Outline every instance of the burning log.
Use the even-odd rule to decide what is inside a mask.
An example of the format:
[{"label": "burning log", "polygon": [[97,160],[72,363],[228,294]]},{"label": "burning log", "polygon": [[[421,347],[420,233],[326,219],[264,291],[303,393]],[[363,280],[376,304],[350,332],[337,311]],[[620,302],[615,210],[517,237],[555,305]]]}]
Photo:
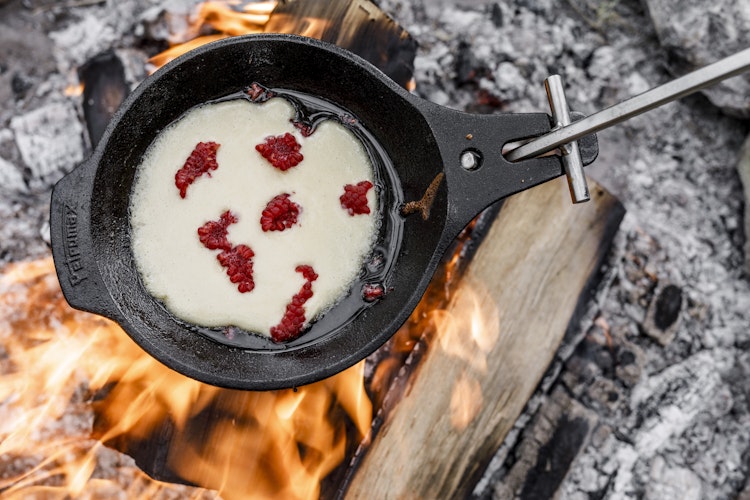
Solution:
[{"label": "burning log", "polygon": [[436,311],[432,319],[436,332],[434,338],[425,341],[426,350],[402,398],[388,415],[382,416],[383,424],[371,445],[357,460],[344,494],[348,498],[460,498],[469,494],[541,379],[581,301],[585,301],[593,279],[625,212],[619,202],[604,190],[592,186],[592,201],[585,205],[571,206],[560,183],[550,183],[509,198],[467,269],[446,310]]},{"label": "burning log", "polygon": [[281,1],[277,6],[264,29],[265,33],[282,33],[299,34],[323,40],[354,52],[372,63],[402,87],[407,87],[413,75],[413,62],[416,52],[416,41],[401,27],[371,1],[367,0],[318,0],[296,1]]},{"label": "burning log", "polygon": [[195,16],[186,32],[173,35],[170,48],[149,60],[154,70],[180,55],[201,45],[226,37],[254,33],[277,33],[296,34],[319,39],[352,51],[375,65],[401,86],[412,85],[413,68],[417,45],[415,40],[398,24],[370,0],[296,1],[292,0],[230,3],[215,1],[208,1],[201,3]]}]

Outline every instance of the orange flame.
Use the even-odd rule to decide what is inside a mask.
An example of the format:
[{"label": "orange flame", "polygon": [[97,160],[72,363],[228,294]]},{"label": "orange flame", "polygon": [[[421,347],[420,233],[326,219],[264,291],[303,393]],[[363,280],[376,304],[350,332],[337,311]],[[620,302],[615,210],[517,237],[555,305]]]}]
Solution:
[{"label": "orange flame", "polygon": [[[4,498],[54,497],[203,498],[318,498],[322,480],[344,460],[352,432],[369,441],[373,407],[363,387],[364,362],[327,380],[295,390],[258,393],[220,389],[191,380],[168,369],[140,350],[116,324],[102,318],[68,308],[59,289],[51,259],[11,265],[0,276],[0,470],[0,495]],[[450,327],[450,321],[440,326],[440,303],[447,303],[459,257],[456,253],[408,323],[391,342],[392,356],[378,363],[371,384],[372,392],[382,399],[400,366],[418,342],[433,342],[424,332],[447,329],[448,333],[438,334],[438,345],[453,350],[459,358],[467,355]],[[203,2],[191,22],[188,30],[174,46],[149,60],[155,69],[193,48],[220,38],[263,31],[276,1],[248,3],[227,0]],[[173,426],[174,434],[164,465],[182,478],[211,490],[155,481],[141,472],[130,458],[101,444],[147,441],[166,424]],[[466,427],[482,404],[476,381],[467,373],[456,382],[451,409],[452,422],[457,430]],[[480,333],[472,333],[473,346],[483,352],[488,340]],[[302,34],[314,37],[325,26],[312,21]],[[200,418],[207,413],[214,417],[208,423]],[[70,93],[83,89],[70,87]]]},{"label": "orange flame", "polygon": [[480,412],[484,403],[481,387],[478,379],[486,375],[488,367],[488,356],[500,338],[499,323],[500,310],[489,292],[481,288],[474,282],[465,278],[461,287],[452,297],[447,310],[435,315],[437,344],[444,353],[454,358],[462,368],[460,375],[454,382],[451,395],[450,410],[451,425],[458,430],[464,430]]},{"label": "orange flame", "polygon": [[[149,59],[149,63],[154,71],[160,67],[188,51],[210,42],[231,36],[264,32],[264,27],[277,3],[276,1],[267,1],[247,3],[241,6],[239,1],[208,1],[200,4],[186,31],[179,34],[179,39],[174,41],[171,47],[165,51]],[[217,33],[201,35],[207,28]]]},{"label": "orange flame", "polygon": [[63,92],[65,96],[71,97],[75,97],[83,95],[84,86],[81,82],[77,84],[71,84],[66,87]]},{"label": "orange flame", "polygon": [[449,356],[456,358],[456,362],[463,367],[461,374],[454,382],[450,407],[450,417],[453,427],[458,430],[465,429],[479,413],[483,404],[483,396],[478,378],[486,373],[489,354],[501,336],[498,328],[500,309],[489,292],[463,277],[465,267],[469,260],[464,252],[471,243],[471,236],[476,224],[476,218],[458,237],[452,250],[446,253],[447,257],[439,268],[419,303],[407,321],[384,347],[389,351],[389,356],[379,360],[373,371],[369,386],[373,399],[373,405],[378,411],[387,413],[409,388],[409,379],[418,368],[420,356],[430,349],[439,349]]},{"label": "orange flame", "polygon": [[[246,498],[251,492],[254,498],[318,498],[321,480],[343,460],[347,444],[346,419],[350,420],[361,437],[369,432],[372,408],[363,388],[363,364],[316,384],[293,390],[260,393],[225,390],[199,383],[168,369],[140,350],[118,326],[108,320],[69,308],[61,295],[51,259],[10,265],[0,277],[0,469],[0,493],[5,498],[28,498],[36,495],[109,497],[124,486],[126,497],[151,498],[171,494],[187,498]],[[217,492],[153,481],[135,468],[129,458],[100,445],[126,437],[130,440],[146,439],[167,419],[178,429],[167,453],[167,465],[181,477]],[[216,418],[204,426],[196,439],[190,440],[188,429],[207,407]],[[92,439],[92,426],[96,416],[100,440]],[[123,466],[111,472],[113,461]]]},{"label": "orange flame", "polygon": [[[332,378],[297,390],[258,393],[226,390],[195,382],[168,369],[140,350],[118,326],[107,320],[68,308],[59,289],[51,259],[8,266],[0,276],[0,469],[0,496],[11,498],[45,497],[206,498],[318,498],[322,480],[344,460],[350,439],[370,440],[373,407],[363,387],[364,362]],[[483,354],[497,335],[478,326],[471,328],[471,348],[457,335],[456,324],[441,309],[449,302],[460,255],[455,253],[405,326],[390,343],[392,355],[376,365],[370,386],[379,408],[390,387],[404,361],[418,343],[431,344],[437,335],[436,345],[461,359],[469,359],[471,349],[480,352],[470,369],[482,371]],[[202,2],[181,41],[149,61],[155,69],[195,47],[224,37],[263,31],[276,1],[246,3],[230,0]],[[165,466],[183,479],[211,490],[158,482],[143,474],[129,458],[101,444],[146,441],[168,424],[174,433],[165,456]],[[454,428],[461,430],[469,424],[482,404],[482,393],[471,373],[465,372],[455,383],[450,412]],[[324,26],[311,21],[303,34],[314,37]],[[200,420],[209,413],[212,421]]]}]

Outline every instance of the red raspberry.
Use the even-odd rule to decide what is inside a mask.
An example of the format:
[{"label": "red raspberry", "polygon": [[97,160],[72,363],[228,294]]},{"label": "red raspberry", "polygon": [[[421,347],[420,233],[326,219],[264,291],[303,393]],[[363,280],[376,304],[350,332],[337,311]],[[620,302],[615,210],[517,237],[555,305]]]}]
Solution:
[{"label": "red raspberry", "polygon": [[285,313],[279,324],[271,328],[270,331],[273,341],[278,342],[292,340],[298,337],[301,332],[306,319],[304,304],[308,300],[313,296],[312,284],[319,276],[310,265],[299,265],[294,270],[302,274],[306,281],[298,293],[293,296],[292,300],[286,307]]},{"label": "red raspberry", "polygon": [[368,302],[373,302],[383,297],[385,292],[383,286],[379,284],[366,284],[362,290],[363,299]]},{"label": "red raspberry", "polygon": [[238,284],[238,290],[242,293],[251,292],[254,288],[252,256],[254,258],[254,253],[252,249],[244,244],[240,244],[219,254],[217,258],[223,267],[227,268],[227,274],[230,278],[230,282]]},{"label": "red raspberry", "polygon": [[295,268],[295,272],[300,272],[307,281],[312,282],[318,278],[318,274],[314,270],[312,266],[308,265],[300,265]]},{"label": "red raspberry", "polygon": [[266,101],[275,96],[274,92],[256,82],[253,82],[246,92],[250,97],[253,102],[257,103],[261,103]]},{"label": "red raspberry", "polygon": [[201,243],[208,249],[216,249],[229,250],[232,244],[228,241],[228,225],[238,222],[236,216],[227,209],[220,217],[219,221],[208,221],[197,230]]},{"label": "red raspberry", "polygon": [[309,137],[314,133],[315,129],[311,124],[303,121],[291,120],[292,124],[297,128],[304,137]]},{"label": "red raspberry", "polygon": [[262,213],[260,220],[261,227],[264,232],[273,231],[282,231],[289,228],[296,223],[300,210],[300,206],[289,199],[290,194],[284,193],[273,198],[266,206]]},{"label": "red raspberry", "polygon": [[216,257],[223,267],[227,268],[227,273],[232,283],[238,284],[238,289],[242,294],[254,290],[253,269],[253,262],[254,252],[250,247],[241,244],[233,247],[228,239],[228,226],[238,221],[236,216],[227,210],[220,217],[218,221],[208,221],[198,229],[199,238],[205,247],[212,250],[217,249],[223,250]]},{"label": "red raspberry", "polygon": [[344,185],[344,193],[340,198],[341,206],[352,216],[359,214],[369,214],[370,210],[367,199],[367,191],[374,186],[370,181],[362,181],[355,185],[350,184]]},{"label": "red raspberry", "polygon": [[216,158],[217,151],[220,145],[214,142],[199,142],[183,165],[175,174],[175,184],[179,191],[182,198],[186,197],[187,188],[201,175],[206,174],[210,177],[210,170],[214,170],[218,168],[218,164]]},{"label": "red raspberry", "polygon": [[285,171],[297,165],[303,160],[303,156],[299,151],[301,147],[292,134],[286,133],[287,134],[276,136],[270,136],[266,138],[264,143],[256,145],[255,148],[259,153],[275,167],[283,171]]}]

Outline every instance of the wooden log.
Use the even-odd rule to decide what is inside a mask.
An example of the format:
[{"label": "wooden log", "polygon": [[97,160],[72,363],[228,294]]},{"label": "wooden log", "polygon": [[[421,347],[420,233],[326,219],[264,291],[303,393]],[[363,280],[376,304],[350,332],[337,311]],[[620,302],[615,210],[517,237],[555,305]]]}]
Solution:
[{"label": "wooden log", "polygon": [[564,181],[548,183],[508,199],[465,273],[446,310],[435,313],[440,325],[435,339],[431,341],[401,401],[391,411],[355,470],[345,493],[346,498],[460,498],[468,495],[544,375],[580,302],[585,299],[625,211],[621,204],[595,183],[591,183],[592,202],[572,206]]},{"label": "wooden log", "polygon": [[329,42],[346,49],[367,60],[403,87],[407,87],[413,75],[413,68],[417,47],[416,41],[398,24],[370,0],[283,0],[277,5],[264,29],[268,33],[293,33],[315,38]]}]

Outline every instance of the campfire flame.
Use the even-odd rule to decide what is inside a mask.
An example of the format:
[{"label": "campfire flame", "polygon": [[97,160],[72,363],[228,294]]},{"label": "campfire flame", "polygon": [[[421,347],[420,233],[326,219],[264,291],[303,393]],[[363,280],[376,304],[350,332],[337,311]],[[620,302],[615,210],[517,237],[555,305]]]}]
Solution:
[{"label": "campfire flame", "polygon": [[451,297],[450,312],[442,311],[436,313],[439,317],[434,320],[440,324],[437,328],[437,343],[445,354],[458,359],[464,368],[452,389],[450,405],[450,422],[456,430],[464,430],[479,413],[483,404],[483,396],[478,378],[486,375],[488,368],[488,357],[499,338],[499,309],[488,292],[481,290],[475,283],[465,284]]},{"label": "campfire flame", "polygon": [[[277,1],[245,2],[233,1],[209,1],[199,4],[195,14],[190,21],[187,30],[174,35],[170,43],[171,47],[165,51],[149,59],[150,69],[154,71],[165,64],[185,53],[207,43],[231,36],[235,36],[256,33],[261,33],[277,3]],[[206,30],[215,32],[208,34],[203,34]]]},{"label": "campfire flame", "polygon": [[[12,264],[0,272],[0,495],[4,498],[53,497],[92,498],[238,498],[319,498],[323,479],[347,459],[347,453],[359,442],[366,444],[372,437],[373,405],[382,411],[386,397],[396,402],[402,396],[393,380],[403,375],[404,362],[421,342],[428,346],[433,342],[462,359],[472,357],[472,369],[482,371],[483,355],[497,336],[480,325],[472,326],[469,340],[466,336],[466,319],[476,314],[476,304],[467,298],[467,308],[457,313],[465,319],[459,321],[444,312],[458,277],[460,252],[455,252],[407,323],[388,344],[388,354],[379,361],[368,380],[372,403],[365,389],[365,362],[326,380],[294,390],[266,392],[233,391],[206,385],[173,372],[142,351],[116,324],[103,318],[69,308],[61,293],[51,259]],[[201,3],[187,31],[176,35],[171,48],[148,61],[154,70],[189,50],[219,38],[263,31],[276,2],[212,1]],[[169,449],[163,450],[165,467],[184,480],[203,487],[199,488],[157,481],[142,473],[131,458],[103,445],[148,442],[165,431],[170,434]],[[453,427],[464,429],[482,406],[482,393],[469,372],[456,381],[450,410]],[[324,27],[312,19],[303,35],[316,36]],[[80,92],[82,87],[69,88],[70,96]]]},{"label": "campfire flame", "polygon": [[[5,498],[25,498],[36,496],[107,497],[125,493],[127,498],[150,498],[174,495],[184,498],[261,498],[319,498],[323,479],[347,459],[358,442],[363,450],[372,437],[373,406],[365,389],[364,362],[329,379],[294,390],[266,392],[233,391],[203,384],[169,370],[138,348],[117,325],[103,318],[69,308],[61,293],[51,259],[9,265],[0,276],[0,471],[0,494]],[[451,424],[457,430],[465,429],[483,406],[481,389],[473,376],[486,368],[486,355],[498,338],[497,319],[489,316],[484,297],[465,285],[457,290],[459,251],[444,265],[406,325],[390,340],[387,355],[376,364],[368,387],[381,416],[400,400],[408,383],[409,369],[418,364],[419,344],[440,349],[471,363],[455,382],[449,411]],[[166,467],[183,479],[208,490],[155,481],[142,473],[129,458],[102,444],[147,441],[165,432],[171,433],[168,450],[162,450]]]},{"label": "campfire flame", "polygon": [[5,498],[28,498],[35,495],[99,497],[114,489],[112,481],[129,484],[127,497],[152,498],[171,490],[181,497],[216,498],[216,493],[151,480],[129,463],[115,473],[105,470],[103,463],[126,460],[101,444],[126,436],[130,440],[149,437],[164,421],[171,421],[179,433],[210,406],[220,418],[216,425],[208,425],[199,442],[175,441],[167,453],[167,464],[184,479],[214,490],[224,499],[245,498],[251,491],[254,498],[318,498],[321,480],[343,460],[347,442],[346,427],[349,419],[361,438],[369,432],[372,410],[363,386],[362,364],[322,382],[294,390],[258,393],[226,390],[203,384],[173,372],[140,350],[118,326],[108,320],[68,308],[59,288],[51,259],[10,265],[0,277],[0,470],[0,494]]},{"label": "campfire flame", "polygon": [[77,97],[83,95],[84,85],[80,83],[76,84],[72,84],[67,86],[64,90],[64,95],[70,97]]}]

